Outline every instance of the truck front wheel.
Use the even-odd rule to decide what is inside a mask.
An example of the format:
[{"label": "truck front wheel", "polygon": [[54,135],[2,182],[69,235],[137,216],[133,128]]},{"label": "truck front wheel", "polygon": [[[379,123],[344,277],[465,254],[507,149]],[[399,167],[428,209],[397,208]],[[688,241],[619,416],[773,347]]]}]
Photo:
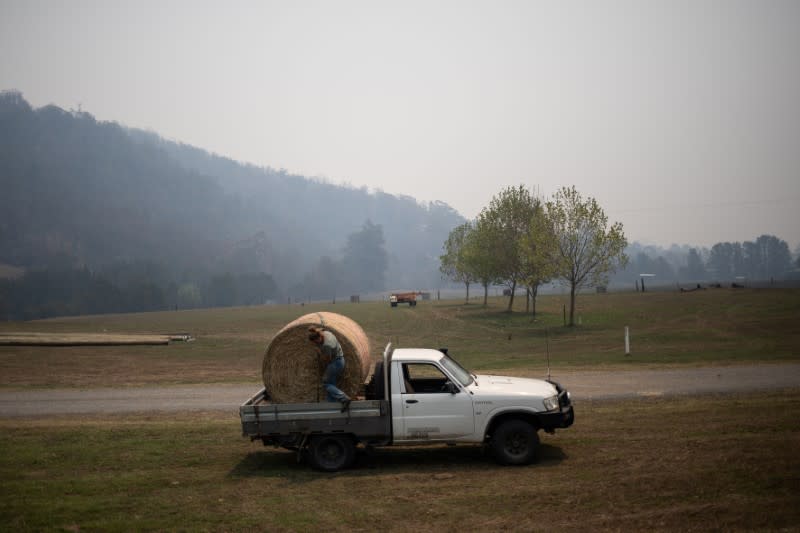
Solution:
[{"label": "truck front wheel", "polygon": [[491,445],[494,457],[498,463],[506,465],[521,465],[528,464],[536,460],[539,443],[539,438],[535,427],[522,420],[509,420],[502,423],[494,432],[491,439]]},{"label": "truck front wheel", "polygon": [[353,462],[355,455],[355,446],[353,440],[349,436],[343,435],[320,435],[312,438],[309,447],[309,457],[313,467],[325,471],[332,472],[349,467]]}]

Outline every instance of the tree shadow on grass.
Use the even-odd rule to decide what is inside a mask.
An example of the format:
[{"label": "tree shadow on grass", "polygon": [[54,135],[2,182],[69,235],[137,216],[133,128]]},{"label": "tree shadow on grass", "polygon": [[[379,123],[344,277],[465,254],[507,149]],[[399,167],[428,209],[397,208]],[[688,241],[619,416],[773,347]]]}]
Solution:
[{"label": "tree shadow on grass", "polygon": [[[390,473],[394,474],[411,473],[417,474],[444,475],[455,472],[482,472],[514,467],[501,466],[494,461],[488,448],[477,445],[431,445],[425,446],[358,448],[353,466],[348,469],[333,473],[314,471],[303,457],[298,463],[298,453],[281,449],[269,449],[247,454],[229,473],[230,477],[274,477],[287,478],[290,482],[302,483],[323,477],[338,476],[356,477]],[[568,457],[559,447],[541,443],[537,462],[520,468],[549,468],[556,467]]]}]

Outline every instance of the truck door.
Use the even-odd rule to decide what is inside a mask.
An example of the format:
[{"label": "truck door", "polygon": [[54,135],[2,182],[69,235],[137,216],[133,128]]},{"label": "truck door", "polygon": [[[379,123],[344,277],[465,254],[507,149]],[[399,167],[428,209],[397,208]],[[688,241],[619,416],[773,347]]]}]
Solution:
[{"label": "truck door", "polygon": [[400,435],[396,440],[449,440],[474,434],[474,415],[471,395],[463,390],[444,373],[441,368],[434,364],[426,362],[405,362],[401,364],[402,376],[401,402],[402,420]]}]

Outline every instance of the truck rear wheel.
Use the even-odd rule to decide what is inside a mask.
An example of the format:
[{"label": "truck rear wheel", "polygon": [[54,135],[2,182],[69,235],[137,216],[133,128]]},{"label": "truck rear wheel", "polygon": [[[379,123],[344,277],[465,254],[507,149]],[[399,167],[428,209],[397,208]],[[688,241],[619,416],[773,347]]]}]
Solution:
[{"label": "truck rear wheel", "polygon": [[537,430],[530,424],[522,420],[509,420],[504,422],[495,430],[491,440],[492,451],[496,461],[501,464],[508,465],[524,465],[535,461],[537,456],[539,441]]},{"label": "truck rear wheel", "polygon": [[352,438],[346,435],[320,435],[312,438],[309,447],[309,458],[313,467],[325,471],[332,472],[349,467],[353,462],[355,455],[355,446]]}]

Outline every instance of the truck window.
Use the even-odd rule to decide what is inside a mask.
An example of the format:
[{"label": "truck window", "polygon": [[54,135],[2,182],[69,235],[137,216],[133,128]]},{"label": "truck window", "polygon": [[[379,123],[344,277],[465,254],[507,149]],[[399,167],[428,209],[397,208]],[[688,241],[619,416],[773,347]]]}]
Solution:
[{"label": "truck window", "polygon": [[463,386],[467,386],[473,382],[472,375],[457,362],[445,354],[440,361],[440,364],[446,368]]},{"label": "truck window", "polygon": [[405,387],[407,392],[416,394],[437,393],[446,393],[445,384],[448,380],[447,376],[434,364],[426,363],[403,363],[403,375],[405,382]]}]

